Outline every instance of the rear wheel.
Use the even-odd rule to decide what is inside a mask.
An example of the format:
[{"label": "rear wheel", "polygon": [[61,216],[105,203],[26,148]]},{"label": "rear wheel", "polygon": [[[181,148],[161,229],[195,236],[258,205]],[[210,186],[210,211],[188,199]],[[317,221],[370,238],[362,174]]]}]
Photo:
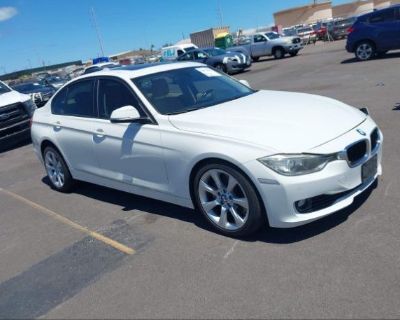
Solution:
[{"label": "rear wheel", "polygon": [[232,236],[245,236],[253,233],[263,225],[262,212],[262,207],[253,186],[243,174],[234,168],[224,164],[209,164],[200,169],[197,173],[194,179],[194,195],[196,206],[212,226],[216,230],[225,235]]},{"label": "rear wheel", "polygon": [[44,163],[46,171],[52,187],[56,190],[62,192],[67,192],[71,190],[74,184],[74,181],[64,160],[58,151],[54,148],[49,146],[44,149],[43,155]]},{"label": "rear wheel", "polygon": [[358,44],[355,51],[355,55],[358,60],[363,61],[369,60],[373,58],[375,55],[376,51],[375,47],[371,42],[367,41],[363,41]]},{"label": "rear wheel", "polygon": [[277,48],[274,50],[274,54],[273,54],[275,59],[282,59],[284,57],[285,53],[283,49],[281,48]]}]

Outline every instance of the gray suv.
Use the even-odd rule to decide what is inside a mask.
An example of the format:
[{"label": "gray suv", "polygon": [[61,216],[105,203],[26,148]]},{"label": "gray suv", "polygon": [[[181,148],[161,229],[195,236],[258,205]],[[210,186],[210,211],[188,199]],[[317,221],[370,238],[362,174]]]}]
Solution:
[{"label": "gray suv", "polygon": [[229,74],[237,73],[243,71],[251,66],[251,58],[248,54],[237,52],[226,51],[222,49],[218,48],[205,48],[201,49],[194,49],[184,54],[177,58],[178,61],[194,61],[206,64],[222,71]]}]

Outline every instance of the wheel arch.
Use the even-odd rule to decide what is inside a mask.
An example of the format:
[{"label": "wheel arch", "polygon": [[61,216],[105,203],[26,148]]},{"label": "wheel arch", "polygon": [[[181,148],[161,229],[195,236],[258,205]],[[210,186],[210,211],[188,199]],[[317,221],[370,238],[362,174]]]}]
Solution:
[{"label": "wheel arch", "polygon": [[70,164],[68,160],[65,156],[63,152],[61,150],[51,139],[46,138],[42,140],[40,144],[40,152],[43,162],[44,160],[43,156],[44,150],[48,147],[52,147],[56,149],[56,151],[58,151],[67,165],[69,170],[71,173],[72,176],[71,168]]},{"label": "wheel arch", "polygon": [[358,45],[364,42],[368,42],[372,44],[376,50],[377,46],[377,45],[375,41],[370,38],[364,38],[355,42],[352,49],[355,51],[357,49]]},{"label": "wheel arch", "polygon": [[229,166],[233,168],[242,174],[250,183],[254,189],[259,202],[260,202],[263,213],[265,220],[266,225],[269,226],[268,214],[263,200],[261,196],[260,191],[257,186],[255,182],[251,177],[246,171],[246,170],[239,165],[234,163],[233,161],[228,160],[221,157],[214,156],[212,157],[207,157],[197,161],[193,166],[190,172],[189,177],[189,190],[191,199],[194,208],[196,203],[194,196],[194,179],[198,171],[203,167],[209,164],[221,164]]}]

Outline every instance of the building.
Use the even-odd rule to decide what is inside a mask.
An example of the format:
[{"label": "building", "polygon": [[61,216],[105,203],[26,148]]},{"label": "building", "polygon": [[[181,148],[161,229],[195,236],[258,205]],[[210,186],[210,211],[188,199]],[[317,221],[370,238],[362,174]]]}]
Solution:
[{"label": "building", "polygon": [[288,27],[301,24],[311,24],[321,20],[327,20],[332,19],[332,5],[331,1],[327,1],[323,2],[315,3],[299,7],[296,7],[274,13],[275,25],[280,25],[283,27]]},{"label": "building", "polygon": [[376,9],[381,9],[396,4],[400,4],[400,0],[357,0],[343,4],[332,6],[332,1],[327,1],[315,2],[311,4],[299,7],[292,8],[274,13],[275,24],[284,27],[289,27],[302,24],[311,24],[323,20],[329,20],[333,18],[343,18],[361,15],[372,11]]},{"label": "building", "polygon": [[191,33],[190,35],[191,43],[192,43],[199,47],[210,47],[215,46],[215,40],[218,35],[222,33],[229,33],[229,27],[216,27],[218,28],[213,28],[197,32]]},{"label": "building", "polygon": [[[372,11],[374,10],[374,1],[372,0],[357,0],[359,1],[355,1],[340,5],[334,6],[332,8],[332,14],[334,18],[346,17],[355,16],[361,15]],[[387,2],[391,2],[389,1],[384,1]]]}]

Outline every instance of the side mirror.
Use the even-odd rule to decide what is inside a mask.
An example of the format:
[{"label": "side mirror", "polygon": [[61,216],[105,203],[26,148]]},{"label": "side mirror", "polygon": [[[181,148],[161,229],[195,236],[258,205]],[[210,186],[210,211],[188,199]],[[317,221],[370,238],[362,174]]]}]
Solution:
[{"label": "side mirror", "polygon": [[125,106],[114,110],[111,114],[110,119],[111,123],[131,123],[135,122],[140,123],[148,123],[150,119],[141,117],[137,109],[132,106]]},{"label": "side mirror", "polygon": [[239,80],[239,82],[248,87],[251,88],[251,87],[248,81],[246,80]]}]

